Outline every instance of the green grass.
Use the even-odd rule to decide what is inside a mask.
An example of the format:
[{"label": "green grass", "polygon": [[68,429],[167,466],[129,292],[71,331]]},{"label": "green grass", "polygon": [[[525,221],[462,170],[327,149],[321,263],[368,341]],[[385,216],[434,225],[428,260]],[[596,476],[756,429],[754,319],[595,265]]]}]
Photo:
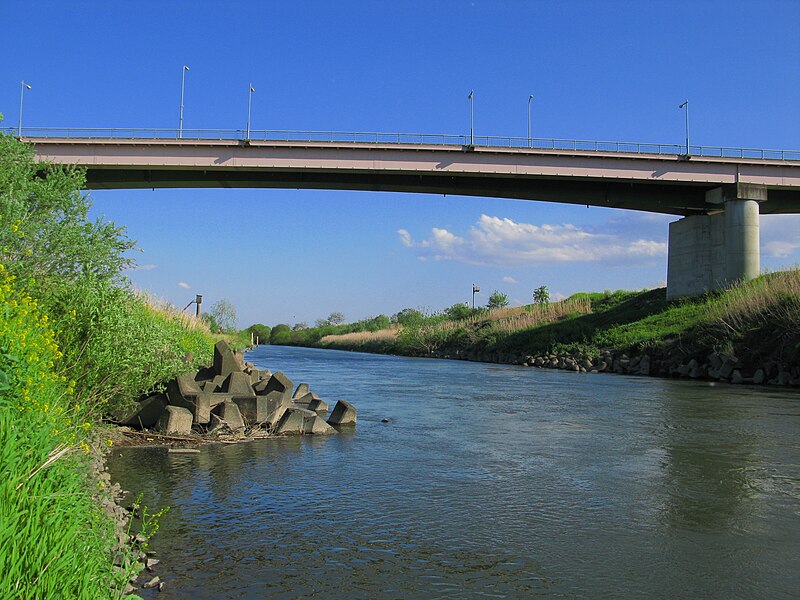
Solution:
[{"label": "green grass", "polygon": [[0,598],[82,598],[91,599],[115,596],[114,590],[124,589],[126,573],[114,574],[110,562],[116,538],[113,524],[93,499],[85,473],[88,469],[88,457],[80,450],[73,450],[42,469],[48,459],[66,446],[54,446],[52,432],[42,427],[38,421],[28,422],[6,409],[0,412],[0,458],[3,464],[3,477],[0,481]]},{"label": "green grass", "polygon": [[126,574],[112,571],[110,556],[116,540],[113,523],[102,511],[92,495],[100,490],[88,478],[92,424],[88,412],[74,392],[74,384],[54,369],[62,358],[48,319],[35,301],[15,286],[14,278],[5,275],[0,264],[0,381],[0,466],[0,598],[101,598],[114,596],[113,590],[124,589]]},{"label": "green grass", "polygon": [[[104,494],[102,481],[94,476],[92,464],[98,462],[100,451],[96,424],[102,413],[154,387],[198,361],[209,363],[214,340],[207,330],[176,312],[120,287],[96,285],[76,288],[61,319],[52,319],[0,264],[0,477],[0,598],[118,598],[130,574],[114,571],[111,560],[117,541],[114,523],[101,509],[99,500]],[[74,344],[63,355],[58,342]],[[50,306],[58,314],[59,301],[50,301]],[[197,353],[192,361],[186,360],[185,352]]]}]

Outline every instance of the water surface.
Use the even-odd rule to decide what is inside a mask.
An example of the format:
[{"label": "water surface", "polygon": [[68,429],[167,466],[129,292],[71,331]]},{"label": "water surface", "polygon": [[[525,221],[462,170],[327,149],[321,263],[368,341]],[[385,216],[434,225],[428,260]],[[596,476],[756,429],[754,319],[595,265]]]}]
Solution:
[{"label": "water surface", "polygon": [[439,598],[618,597],[791,598],[800,590],[800,395],[782,390],[623,376],[580,374],[500,365],[405,358],[272,346],[251,351],[247,358],[260,367],[283,371],[297,383],[304,380],[332,406],[339,397],[353,402],[359,410],[356,433],[325,437],[291,438],[206,447],[197,455],[167,455],[163,449],[116,449],[110,461],[113,473],[126,489],[143,492],[150,507],[171,506],[151,544],[162,561],[157,570],[168,586],[157,598]]}]

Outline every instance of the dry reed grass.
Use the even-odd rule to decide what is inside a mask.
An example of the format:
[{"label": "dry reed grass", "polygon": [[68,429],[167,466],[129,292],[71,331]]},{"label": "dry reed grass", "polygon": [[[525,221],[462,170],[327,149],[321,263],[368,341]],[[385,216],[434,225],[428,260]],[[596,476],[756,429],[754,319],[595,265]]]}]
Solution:
[{"label": "dry reed grass", "polygon": [[498,309],[457,321],[445,321],[429,328],[430,332],[443,332],[466,326],[474,327],[480,324],[491,323],[493,329],[508,333],[544,324],[553,322],[570,314],[588,314],[592,312],[590,299],[578,297],[556,302]]},{"label": "dry reed grass", "polygon": [[162,298],[159,298],[147,292],[136,290],[134,294],[149,305],[153,312],[169,320],[177,322],[185,329],[192,331],[197,330],[211,334],[209,326],[204,320],[184,311],[179,309],[169,302]]},{"label": "dry reed grass", "polygon": [[570,314],[588,314],[592,313],[591,301],[587,298],[574,298],[547,304],[531,305],[528,310],[516,314],[512,314],[502,319],[493,321],[493,330],[505,333],[511,333],[556,321]]},{"label": "dry reed grass", "polygon": [[345,334],[325,336],[319,340],[320,345],[335,346],[344,346],[348,347],[357,346],[362,346],[368,344],[391,344],[396,342],[400,327],[395,325],[389,328],[380,330],[373,332],[356,332]]},{"label": "dry reed grass", "polygon": [[733,286],[717,302],[712,305],[709,316],[723,323],[725,327],[733,331],[740,331],[753,323],[765,323],[770,322],[784,327],[791,332],[800,333],[800,269],[792,270],[769,274],[752,281]]}]

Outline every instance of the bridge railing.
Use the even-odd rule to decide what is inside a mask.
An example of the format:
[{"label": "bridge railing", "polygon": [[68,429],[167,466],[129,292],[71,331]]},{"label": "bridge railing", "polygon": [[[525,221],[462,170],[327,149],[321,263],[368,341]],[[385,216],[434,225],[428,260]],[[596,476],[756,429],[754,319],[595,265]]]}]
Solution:
[{"label": "bridge railing", "polygon": [[[283,130],[252,130],[248,132],[244,130],[216,129],[182,129],[126,128],[70,128],[24,127],[21,132],[21,138],[43,138],[157,140],[161,139],[266,141],[352,143],[373,144],[433,145],[449,146],[577,151],[667,155],[687,155],[686,145],[634,142],[579,140],[548,138],[529,138],[494,136],[475,136],[452,134],[436,134]],[[800,150],[782,150],[691,145],[688,154],[697,157],[746,158],[754,159],[800,160]],[[3,132],[16,136],[19,132],[17,128],[5,128]]]}]

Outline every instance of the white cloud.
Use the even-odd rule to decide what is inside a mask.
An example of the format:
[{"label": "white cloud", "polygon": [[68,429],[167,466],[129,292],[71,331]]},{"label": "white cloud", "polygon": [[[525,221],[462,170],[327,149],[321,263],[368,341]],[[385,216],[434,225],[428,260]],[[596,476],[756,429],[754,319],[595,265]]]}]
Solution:
[{"label": "white cloud", "polygon": [[184,289],[190,289],[190,285],[187,283],[182,281],[178,283],[178,286]]},{"label": "white cloud", "polygon": [[501,279],[504,283],[513,284],[517,284],[518,282],[514,277],[510,276],[505,276]]},{"label": "white cloud", "polygon": [[782,258],[796,258],[797,252],[800,247],[800,215],[763,215],[760,220],[760,234],[762,254],[767,257]]},{"label": "white cloud", "polygon": [[412,240],[410,234],[407,230],[403,229],[399,229],[397,232],[400,238],[401,243],[407,247],[411,247],[413,245]]},{"label": "white cloud", "polygon": [[786,258],[791,256],[800,246],[800,242],[792,242],[775,240],[773,241],[768,241],[762,245],[763,253],[768,256],[778,258]]},{"label": "white cloud", "polygon": [[158,265],[152,264],[146,264],[142,265],[136,265],[131,268],[131,270],[140,271],[149,271],[154,270],[158,268]]},{"label": "white cloud", "polygon": [[440,260],[449,260],[473,264],[506,266],[519,265],[586,262],[623,262],[628,259],[649,260],[665,257],[667,252],[667,242],[641,238],[624,239],[623,235],[591,232],[570,224],[559,225],[518,223],[510,219],[482,215],[477,223],[464,235],[458,235],[445,229],[433,228],[429,238],[416,242],[407,230],[399,230],[401,243],[416,250],[420,256]]}]

